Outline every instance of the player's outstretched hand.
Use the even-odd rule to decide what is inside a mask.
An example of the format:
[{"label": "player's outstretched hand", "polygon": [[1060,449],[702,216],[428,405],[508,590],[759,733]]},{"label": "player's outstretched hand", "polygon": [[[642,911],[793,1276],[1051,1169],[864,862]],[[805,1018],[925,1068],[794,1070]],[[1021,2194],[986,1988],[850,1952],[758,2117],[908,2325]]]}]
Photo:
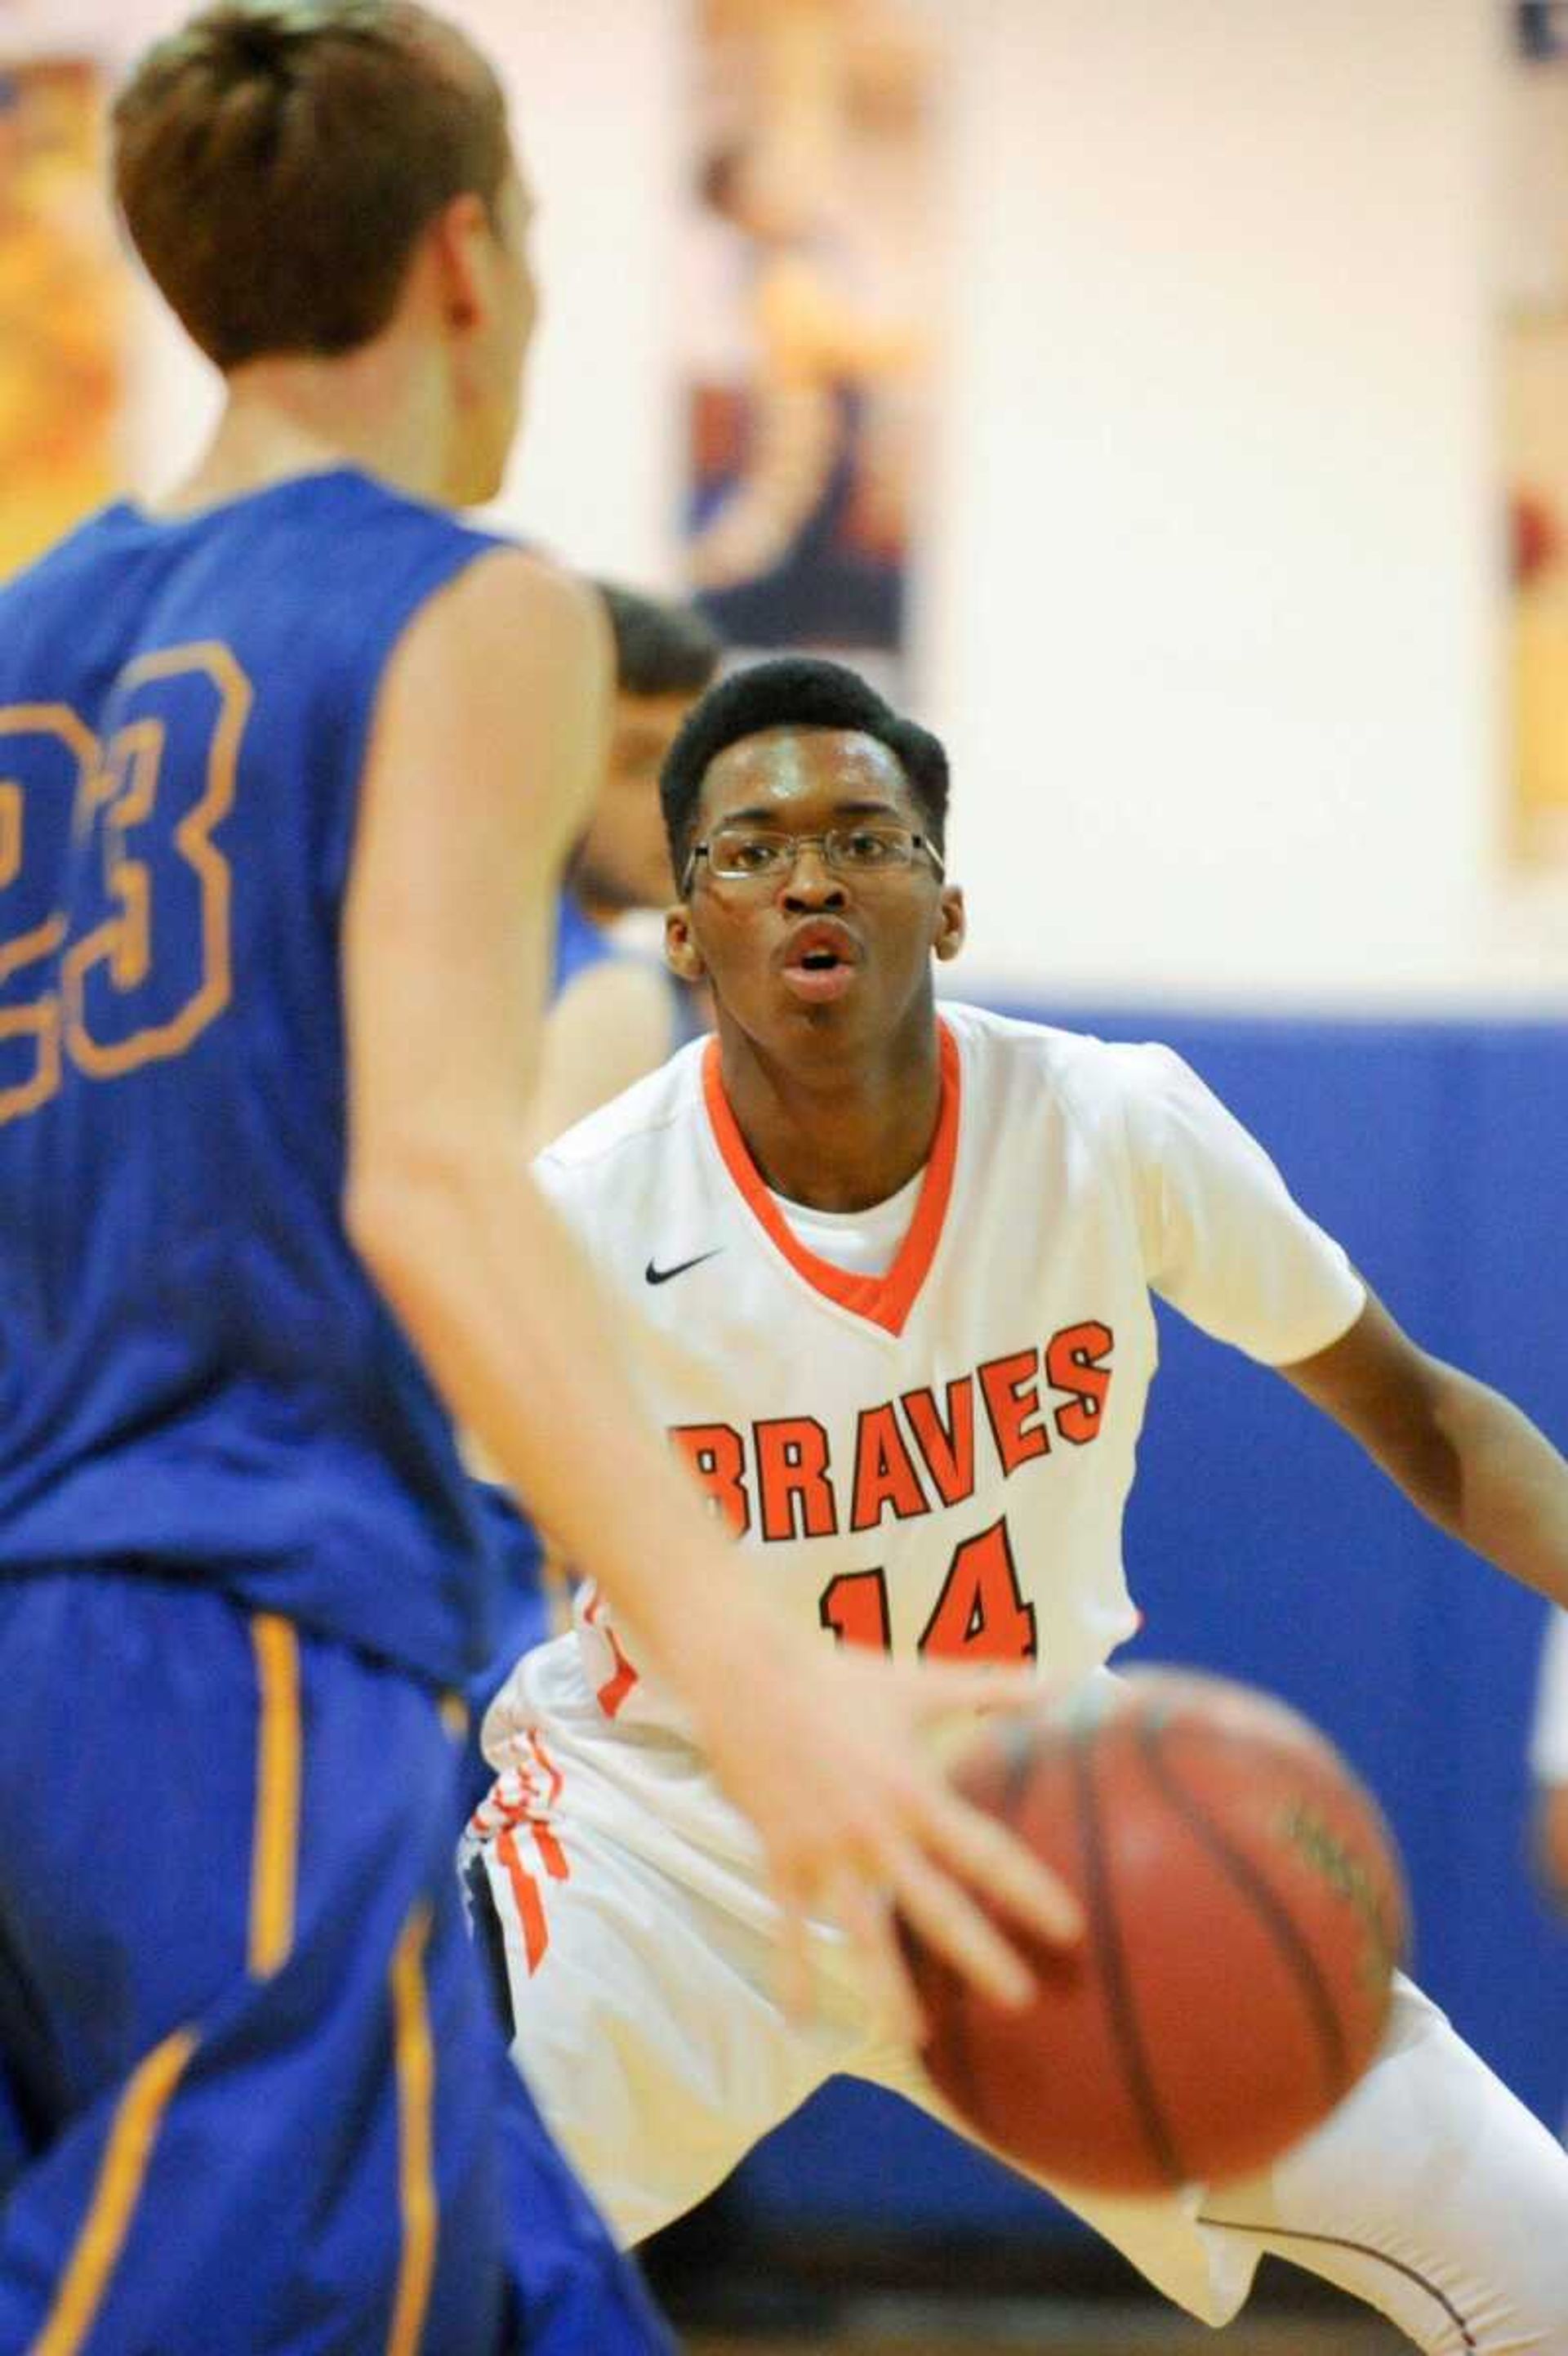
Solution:
[{"label": "player's outstretched hand", "polygon": [[976,1987],[1001,2005],[1022,2006],[1033,1987],[1029,1967],[978,1901],[981,1898],[1049,1945],[1072,1944],[1082,1929],[1078,1903],[1059,1879],[999,1823],[962,1798],[942,1774],[927,1734],[936,1721],[981,1709],[1040,1708],[1043,1691],[1033,1671],[935,1665],[896,1665],[871,1653],[819,1654],[805,1647],[773,1652],[767,1676],[736,1677],[721,1713],[705,1713],[700,1736],[722,1783],[759,1829],[784,1918],[785,2004],[797,2014],[809,2008],[806,1922],[812,1915],[834,1918],[855,1943],[872,1989],[896,2029],[915,2040],[922,2026],[918,1999],[895,1933],[894,1910]]}]

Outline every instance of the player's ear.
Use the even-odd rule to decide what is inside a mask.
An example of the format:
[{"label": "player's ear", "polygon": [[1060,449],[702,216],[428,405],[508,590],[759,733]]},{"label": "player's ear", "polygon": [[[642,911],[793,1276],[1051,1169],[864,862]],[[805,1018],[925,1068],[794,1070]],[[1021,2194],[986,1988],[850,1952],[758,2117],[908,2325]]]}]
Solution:
[{"label": "player's ear", "polygon": [[493,230],[484,201],[474,192],[464,192],[451,199],[429,224],[422,243],[442,317],[449,331],[460,337],[474,328],[486,314],[489,303]]},{"label": "player's ear", "polygon": [[693,931],[687,907],[682,903],[668,910],[665,917],[665,958],[667,966],[678,978],[689,983],[700,981],[706,976],[706,966]]},{"label": "player's ear", "polygon": [[933,945],[935,956],[944,962],[958,956],[967,932],[963,887],[944,884],[940,891],[933,929]]}]

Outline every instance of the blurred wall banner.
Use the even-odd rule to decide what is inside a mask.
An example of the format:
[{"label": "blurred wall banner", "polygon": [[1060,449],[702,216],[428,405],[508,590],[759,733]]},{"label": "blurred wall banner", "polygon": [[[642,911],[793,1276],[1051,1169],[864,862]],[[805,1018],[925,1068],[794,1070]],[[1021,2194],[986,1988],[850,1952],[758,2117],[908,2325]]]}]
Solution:
[{"label": "blurred wall banner", "polygon": [[1502,151],[1505,173],[1502,409],[1509,531],[1514,846],[1522,863],[1568,873],[1568,10],[1554,0],[1521,0],[1516,13],[1517,51],[1508,83]]},{"label": "blurred wall banner", "polygon": [[103,91],[100,68],[87,57],[35,55],[6,63],[4,13],[0,13],[0,578],[16,569],[111,494],[116,482],[123,354],[124,272],[104,190],[102,162]]},{"label": "blurred wall banner", "polygon": [[938,11],[926,0],[700,0],[693,16],[696,59],[686,299],[690,466],[687,546],[689,585],[704,610],[736,648],[810,648],[842,653],[891,681],[902,652],[927,403],[936,200],[933,102],[939,83]]}]

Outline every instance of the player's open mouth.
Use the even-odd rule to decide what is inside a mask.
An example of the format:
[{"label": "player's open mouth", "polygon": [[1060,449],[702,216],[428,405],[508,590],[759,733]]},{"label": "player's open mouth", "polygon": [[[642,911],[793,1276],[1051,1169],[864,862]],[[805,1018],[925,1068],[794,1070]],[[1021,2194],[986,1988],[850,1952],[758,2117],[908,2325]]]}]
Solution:
[{"label": "player's open mouth", "polygon": [[859,948],[846,926],[825,922],[801,926],[785,946],[782,971],[786,987],[797,997],[812,1004],[831,1001],[842,996],[853,984],[859,963]]}]

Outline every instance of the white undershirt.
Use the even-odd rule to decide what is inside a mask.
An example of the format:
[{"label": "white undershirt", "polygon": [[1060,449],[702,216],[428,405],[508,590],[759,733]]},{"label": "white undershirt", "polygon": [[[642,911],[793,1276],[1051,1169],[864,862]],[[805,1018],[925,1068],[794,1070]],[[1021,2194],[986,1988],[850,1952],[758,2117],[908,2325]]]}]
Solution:
[{"label": "white undershirt", "polygon": [[771,1191],[772,1199],[801,1245],[814,1255],[854,1275],[884,1276],[893,1262],[912,1223],[925,1173],[923,1165],[901,1190],[882,1202],[860,1210],[835,1213],[802,1205]]}]

